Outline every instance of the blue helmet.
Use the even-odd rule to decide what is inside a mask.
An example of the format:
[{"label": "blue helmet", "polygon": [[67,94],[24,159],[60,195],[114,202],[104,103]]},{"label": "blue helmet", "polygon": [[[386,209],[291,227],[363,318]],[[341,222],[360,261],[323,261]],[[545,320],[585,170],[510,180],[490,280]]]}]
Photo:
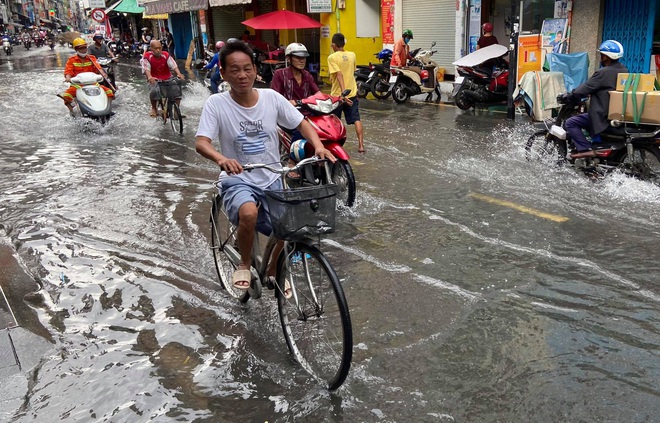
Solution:
[{"label": "blue helmet", "polygon": [[612,40],[607,40],[602,43],[598,49],[599,52],[609,57],[614,60],[617,60],[623,57],[624,53],[623,47],[618,41]]}]

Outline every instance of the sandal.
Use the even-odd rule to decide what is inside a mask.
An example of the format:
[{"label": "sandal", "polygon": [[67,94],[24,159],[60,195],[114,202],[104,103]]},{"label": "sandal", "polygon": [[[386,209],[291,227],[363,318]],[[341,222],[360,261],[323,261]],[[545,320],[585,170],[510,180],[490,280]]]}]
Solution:
[{"label": "sandal", "polygon": [[[292,296],[292,290],[289,282],[286,278],[285,281],[285,285],[283,294],[286,299],[290,299]],[[277,286],[277,282],[275,277],[273,276],[268,276],[267,280],[267,284],[270,288],[272,286],[273,288]]]},{"label": "sandal", "polygon": [[157,112],[153,110],[151,110],[150,113],[150,117],[155,117],[157,116]]},{"label": "sandal", "polygon": [[250,285],[251,277],[252,276],[250,270],[246,269],[238,269],[233,272],[232,278],[233,288],[241,290],[245,290],[249,289]]}]

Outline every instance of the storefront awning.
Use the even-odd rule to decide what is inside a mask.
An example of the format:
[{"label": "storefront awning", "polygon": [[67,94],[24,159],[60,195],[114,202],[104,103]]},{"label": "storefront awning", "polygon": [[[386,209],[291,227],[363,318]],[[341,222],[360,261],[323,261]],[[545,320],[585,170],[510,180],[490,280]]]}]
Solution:
[{"label": "storefront awning", "polygon": [[47,19],[43,18],[40,17],[39,19],[40,23],[46,23],[51,24],[51,21]]},{"label": "storefront awning", "polygon": [[209,4],[211,7],[222,6],[226,6],[242,4],[251,4],[252,0],[209,0]]},{"label": "storefront awning", "polygon": [[[136,0],[122,0],[117,4],[111,6],[113,11],[120,13],[143,14],[146,8],[138,6]],[[108,11],[106,8],[106,14]]]},{"label": "storefront awning", "polygon": [[158,0],[151,2],[146,2],[144,5],[146,14],[149,15],[179,13],[200,10],[208,8],[208,0]]}]

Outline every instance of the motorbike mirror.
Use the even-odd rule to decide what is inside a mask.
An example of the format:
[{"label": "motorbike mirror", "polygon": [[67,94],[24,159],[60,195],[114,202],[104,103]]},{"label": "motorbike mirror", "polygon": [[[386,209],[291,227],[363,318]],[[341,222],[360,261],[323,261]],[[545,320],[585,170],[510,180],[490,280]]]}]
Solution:
[{"label": "motorbike mirror", "polygon": [[436,41],[433,41],[431,44],[431,48],[432,48],[436,45]]},{"label": "motorbike mirror", "polygon": [[341,93],[342,98],[343,97],[345,97],[349,95],[351,91],[350,89],[347,89],[345,90]]}]

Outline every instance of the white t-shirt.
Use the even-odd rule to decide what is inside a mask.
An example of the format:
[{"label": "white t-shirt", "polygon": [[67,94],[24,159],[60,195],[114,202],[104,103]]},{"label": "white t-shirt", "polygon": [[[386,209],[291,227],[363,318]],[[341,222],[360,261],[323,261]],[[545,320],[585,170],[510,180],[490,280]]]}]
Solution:
[{"label": "white t-shirt", "polygon": [[[303,119],[302,114],[281,95],[270,89],[257,89],[259,97],[255,106],[247,108],[240,105],[231,98],[230,92],[211,95],[205,103],[196,135],[206,137],[212,140],[219,139],[221,152],[225,157],[236,160],[241,164],[254,164],[263,163],[276,165],[280,163],[279,142],[277,128],[278,124],[287,128],[297,128]],[[250,172],[243,172],[236,176],[247,182],[262,188],[267,188],[280,176],[265,169],[258,169]]]}]

